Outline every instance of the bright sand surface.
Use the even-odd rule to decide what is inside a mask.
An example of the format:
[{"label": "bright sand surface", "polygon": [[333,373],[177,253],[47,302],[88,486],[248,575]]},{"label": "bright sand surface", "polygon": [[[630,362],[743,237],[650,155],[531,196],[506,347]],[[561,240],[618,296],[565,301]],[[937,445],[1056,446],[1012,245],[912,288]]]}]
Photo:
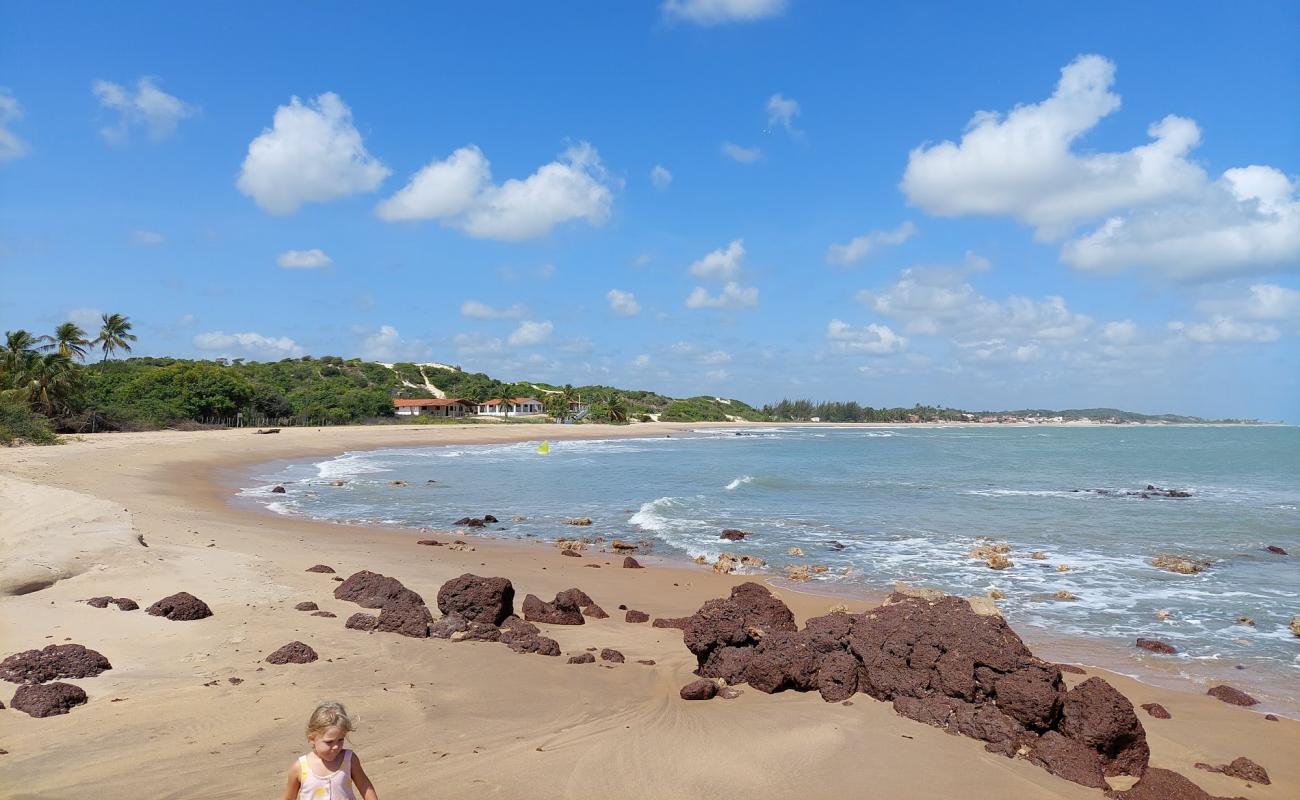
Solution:
[{"label": "bright sand surface", "polygon": [[[735,701],[683,702],[677,693],[695,665],[677,630],[625,623],[619,604],[658,616],[684,616],[744,579],[644,558],[647,570],[621,570],[621,557],[589,550],[578,560],[541,544],[471,538],[472,551],[416,546],[417,533],[315,523],[262,513],[231,503],[242,469],[256,463],[375,447],[660,434],[702,425],[643,424],[629,427],[513,425],[296,428],[268,437],[245,430],[97,435],[56,447],[5,449],[0,460],[0,655],[71,640],[104,653],[114,669],[78,683],[91,699],[68,714],[39,720],[9,709],[0,715],[0,795],[6,798],[279,798],[286,768],[304,750],[303,727],[316,702],[344,701],[360,723],[350,740],[384,798],[486,797],[521,798],[1102,798],[1102,792],[1066,782],[1027,762],[988,754],[979,743],[897,716],[889,706],[859,693],[851,706],[824,703],[816,693],[765,695],[749,688]],[[626,654],[626,664],[568,665],[567,659],[515,654],[500,644],[459,643],[346,630],[343,621],[359,607],[333,599],[334,576],[303,571],[317,562],[333,566],[341,577],[363,568],[396,577],[432,604],[441,583],[464,572],[511,578],[518,598],[580,586],[612,615],[582,626],[543,626],[567,654],[611,646]],[[1177,770],[1215,794],[1277,799],[1300,797],[1300,723],[1226,705],[1191,688],[1178,692],[1103,674],[1135,703],[1160,702],[1174,717],[1158,721],[1139,710],[1156,766]],[[198,622],[178,622],[79,602],[96,595],[134,598],[143,606],[178,591],[189,591],[209,603],[215,616]],[[1268,769],[1273,785],[1259,786],[1192,768],[1197,760],[1220,765],[1244,754]],[[308,665],[263,665],[264,656],[293,639],[312,645],[321,659]],[[826,612],[838,599],[776,589],[800,620]],[[496,503],[469,511],[520,514],[504,486]],[[308,599],[338,618],[313,617],[292,607]],[[853,612],[871,605],[864,598],[846,603]]]}]

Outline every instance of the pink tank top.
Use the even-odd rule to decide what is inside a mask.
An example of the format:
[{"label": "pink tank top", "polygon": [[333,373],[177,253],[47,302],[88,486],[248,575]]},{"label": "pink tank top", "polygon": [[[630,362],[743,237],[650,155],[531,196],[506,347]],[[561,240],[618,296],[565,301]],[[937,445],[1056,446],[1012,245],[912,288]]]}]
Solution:
[{"label": "pink tank top", "polygon": [[350,776],[352,757],[352,750],[345,750],[343,760],[339,769],[323,777],[315,774],[310,767],[307,754],[298,759],[300,787],[297,800],[356,800]]}]

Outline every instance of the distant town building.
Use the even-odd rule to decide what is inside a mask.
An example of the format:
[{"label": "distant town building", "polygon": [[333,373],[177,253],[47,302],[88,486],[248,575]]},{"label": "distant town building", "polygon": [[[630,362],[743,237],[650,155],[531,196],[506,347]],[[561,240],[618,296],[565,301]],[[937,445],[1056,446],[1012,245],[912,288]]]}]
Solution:
[{"label": "distant town building", "polygon": [[415,416],[460,417],[472,415],[476,412],[476,406],[472,401],[450,398],[444,399],[430,398],[428,399],[397,399],[393,401],[396,414],[400,416]]}]

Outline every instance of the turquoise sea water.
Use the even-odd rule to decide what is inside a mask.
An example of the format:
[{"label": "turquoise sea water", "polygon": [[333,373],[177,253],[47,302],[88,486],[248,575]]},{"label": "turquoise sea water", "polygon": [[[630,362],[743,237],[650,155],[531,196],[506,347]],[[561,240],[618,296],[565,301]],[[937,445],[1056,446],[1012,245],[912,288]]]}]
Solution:
[{"label": "turquoise sea water", "polygon": [[[1292,709],[1300,706],[1300,640],[1287,629],[1291,616],[1300,615],[1300,429],[1276,427],[925,428],[909,426],[894,429],[792,428],[711,429],[669,438],[553,442],[550,455],[537,455],[537,443],[386,449],[262,469],[243,493],[279,512],[329,520],[448,530],[457,518],[491,513],[503,521],[489,533],[550,539],[576,535],[653,540],[655,554],[681,558],[749,553],[768,560],[762,575],[775,578],[789,564],[826,565],[817,582],[836,591],[888,590],[896,580],[971,596],[997,588],[1007,595],[998,605],[1025,638],[1080,637],[1105,647],[1112,668],[1133,672],[1148,666],[1197,678],[1226,677]],[[1010,544],[1013,568],[995,572],[967,554],[987,539]],[[1209,560],[1207,571],[1186,577],[1157,569],[1148,562],[1162,552]],[[1180,648],[1177,656],[1154,656],[1131,647],[1137,636],[1158,637]],[[1184,499],[1116,495],[1150,485],[1190,490]],[[740,543],[718,539],[721,528],[740,528],[752,534]],[[574,528],[561,523],[574,515],[592,517],[592,528]],[[1052,599],[1062,589],[1078,597],[1073,602]],[[1264,551],[1269,544],[1288,549],[1290,557]],[[288,488],[282,496],[268,491],[278,483]],[[787,555],[796,545],[806,557]]]}]

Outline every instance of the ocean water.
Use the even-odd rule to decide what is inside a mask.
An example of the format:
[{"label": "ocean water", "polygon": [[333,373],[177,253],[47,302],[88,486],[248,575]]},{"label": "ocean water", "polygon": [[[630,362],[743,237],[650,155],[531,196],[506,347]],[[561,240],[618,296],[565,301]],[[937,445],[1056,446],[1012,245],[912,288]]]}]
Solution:
[{"label": "ocean water", "polygon": [[[492,513],[503,522],[485,533],[552,539],[577,535],[652,540],[655,555],[684,558],[749,553],[767,560],[764,577],[779,577],[787,564],[825,565],[815,584],[834,592],[888,591],[897,580],[966,595],[1002,590],[1001,610],[1027,640],[1084,640],[1101,665],[1138,675],[1146,668],[1181,677],[1230,679],[1289,709],[1300,709],[1300,641],[1287,626],[1300,611],[1300,429],[1279,427],[1064,427],[906,428],[789,428],[711,429],[667,438],[553,442],[549,456],[536,453],[537,443],[385,449],[263,468],[242,493],[278,512],[328,520],[447,530],[459,517]],[[1148,563],[1159,553],[1209,560],[1209,569],[1191,576],[1162,571]],[[1008,543],[1014,567],[996,572],[968,553],[989,540]],[[1179,648],[1176,656],[1154,656],[1132,647],[1138,636],[1157,637]],[[1189,498],[1124,496],[1149,485],[1188,490]],[[750,531],[742,542],[720,540],[723,527]],[[574,515],[593,518],[590,529],[561,524]],[[1290,550],[1290,557],[1264,551],[1271,544]],[[1071,592],[1075,601],[1054,600],[1057,591]],[[286,485],[286,494],[269,493],[276,483]],[[802,548],[803,558],[788,555],[789,547]]]}]

